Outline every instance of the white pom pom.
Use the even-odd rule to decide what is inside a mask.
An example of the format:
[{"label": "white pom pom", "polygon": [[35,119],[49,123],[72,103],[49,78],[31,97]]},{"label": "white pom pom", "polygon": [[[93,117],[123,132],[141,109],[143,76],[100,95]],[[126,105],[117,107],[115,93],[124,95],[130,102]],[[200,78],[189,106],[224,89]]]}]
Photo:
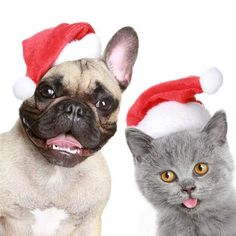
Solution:
[{"label": "white pom pom", "polygon": [[212,68],[204,72],[200,77],[200,81],[201,87],[204,93],[211,94],[216,93],[223,83],[223,76],[221,72],[216,68]]},{"label": "white pom pom", "polygon": [[57,59],[55,60],[54,65],[57,65],[64,62],[76,60],[84,58],[97,58],[101,56],[101,44],[100,40],[95,33],[90,33],[82,38],[81,40],[76,40],[66,45],[59,55]]},{"label": "white pom pom", "polygon": [[14,94],[17,98],[21,100],[25,100],[29,98],[34,94],[36,86],[32,79],[28,78],[30,77],[25,76],[17,80],[13,86],[13,90]]}]

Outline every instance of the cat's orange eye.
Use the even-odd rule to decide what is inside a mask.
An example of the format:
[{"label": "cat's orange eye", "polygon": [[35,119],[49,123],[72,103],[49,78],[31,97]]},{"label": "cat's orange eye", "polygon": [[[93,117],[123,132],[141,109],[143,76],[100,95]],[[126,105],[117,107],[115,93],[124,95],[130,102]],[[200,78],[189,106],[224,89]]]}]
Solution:
[{"label": "cat's orange eye", "polygon": [[161,178],[164,182],[169,183],[173,182],[176,178],[176,176],[174,172],[169,170],[167,171],[165,171],[161,173]]},{"label": "cat's orange eye", "polygon": [[206,174],[208,171],[208,165],[205,163],[199,163],[195,165],[194,170],[194,171],[196,174],[201,176]]}]

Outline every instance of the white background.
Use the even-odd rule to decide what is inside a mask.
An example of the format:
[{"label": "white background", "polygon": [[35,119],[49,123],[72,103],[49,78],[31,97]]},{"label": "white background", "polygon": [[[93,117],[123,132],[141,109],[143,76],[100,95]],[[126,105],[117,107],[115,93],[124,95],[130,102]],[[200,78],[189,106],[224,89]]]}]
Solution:
[{"label": "white background", "polygon": [[216,66],[224,73],[224,85],[217,94],[211,96],[203,95],[198,96],[212,114],[219,109],[223,109],[227,112],[229,127],[228,138],[232,152],[236,157],[236,112],[235,101],[236,61],[236,8],[235,1],[221,0],[200,0],[196,1],[190,0],[155,0],[137,1],[119,0],[115,1],[107,0],[80,0],[53,1],[45,0],[36,1],[32,0],[9,0],[0,2],[0,85],[0,132],[5,132],[13,126],[18,116],[19,101],[14,98],[12,91],[12,85],[16,79],[25,74],[25,67],[22,55],[21,41],[26,38],[43,29],[55,26],[60,23],[65,22],[71,23],[85,21],[90,22],[100,37],[104,48],[107,42],[116,31],[123,26],[130,25],[137,31],[140,41],[140,48],[138,58],[134,70],[132,83],[124,94],[120,113],[117,133],[102,150],[107,160],[111,172],[112,180],[112,194],[103,216],[103,227],[102,236],[153,236],[155,231],[155,213],[142,197],[135,184],[132,157],[127,147],[124,134],[126,112],[137,96],[146,88],[157,83],[194,74],[198,75],[210,67]]}]

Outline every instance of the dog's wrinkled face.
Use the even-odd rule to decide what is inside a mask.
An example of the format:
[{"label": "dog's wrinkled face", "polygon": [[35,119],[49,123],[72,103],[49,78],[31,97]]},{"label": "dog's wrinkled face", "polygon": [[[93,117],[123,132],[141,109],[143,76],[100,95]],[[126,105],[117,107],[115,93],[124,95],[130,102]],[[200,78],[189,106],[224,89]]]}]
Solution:
[{"label": "dog's wrinkled face", "polygon": [[134,30],[130,27],[126,27],[117,32],[109,42],[102,59],[83,59],[76,61],[66,62],[52,68],[44,75],[36,89],[34,96],[24,102],[20,109],[20,115],[24,129],[33,143],[50,163],[66,167],[72,167],[81,162],[101,148],[116,131],[116,125],[122,91],[127,87],[131,79],[132,69],[134,63],[137,55],[138,43],[138,39]]}]

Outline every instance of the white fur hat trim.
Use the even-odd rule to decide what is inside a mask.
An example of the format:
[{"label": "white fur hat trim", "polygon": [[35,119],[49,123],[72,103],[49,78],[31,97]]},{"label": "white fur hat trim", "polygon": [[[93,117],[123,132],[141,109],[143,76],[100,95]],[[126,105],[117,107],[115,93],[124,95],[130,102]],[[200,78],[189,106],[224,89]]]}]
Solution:
[{"label": "white fur hat trim", "polygon": [[138,124],[137,128],[154,138],[158,138],[169,134],[188,129],[195,128],[203,128],[205,124],[210,120],[210,114],[202,104],[195,102],[191,102],[184,104],[173,101],[169,102],[164,102],[150,109],[142,121]]}]

